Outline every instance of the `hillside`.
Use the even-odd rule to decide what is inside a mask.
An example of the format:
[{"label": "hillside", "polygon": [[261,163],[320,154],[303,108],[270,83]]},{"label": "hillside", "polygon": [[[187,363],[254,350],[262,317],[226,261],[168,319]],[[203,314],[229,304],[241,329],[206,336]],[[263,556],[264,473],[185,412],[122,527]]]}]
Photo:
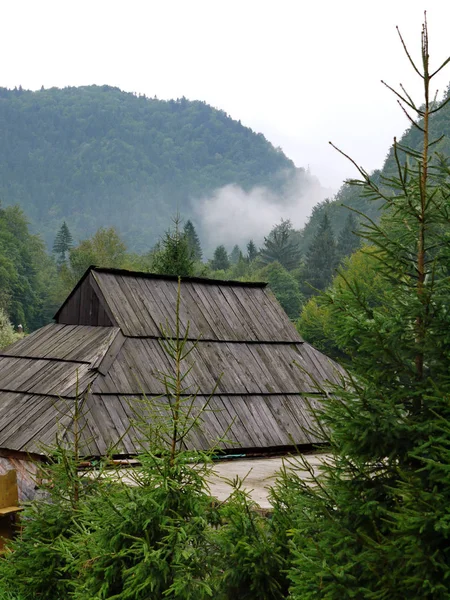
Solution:
[{"label": "hillside", "polygon": [[107,86],[86,87],[33,91],[0,89],[0,199],[4,205],[19,203],[32,223],[34,230],[42,234],[47,243],[51,244],[62,221],[66,220],[75,238],[86,237],[100,227],[115,226],[134,250],[147,248],[167,226],[174,211],[178,208],[185,216],[190,217],[190,202],[231,182],[247,190],[256,185],[264,185],[278,192],[286,178],[299,172],[281,150],[274,148],[264,137],[203,102],[183,99],[165,101],[138,96]]},{"label": "hillside", "polygon": [[[341,205],[348,206],[365,214],[376,221],[380,218],[379,205],[364,198],[357,187],[344,184],[341,188],[333,201],[325,201],[314,207],[311,217],[302,232],[302,246],[307,248],[317,229],[324,212],[328,213],[336,234],[342,229],[349,211]],[[437,144],[433,146],[433,151],[450,157],[450,101],[436,114],[430,117],[430,141],[443,137]],[[421,133],[415,126],[411,125],[399,140],[399,144],[421,151],[422,147]],[[372,175],[378,184],[382,184],[382,176],[388,177],[396,172],[396,168],[392,146],[388,152],[385,162],[381,170],[376,170]],[[442,101],[444,103],[450,96],[450,84]]]}]

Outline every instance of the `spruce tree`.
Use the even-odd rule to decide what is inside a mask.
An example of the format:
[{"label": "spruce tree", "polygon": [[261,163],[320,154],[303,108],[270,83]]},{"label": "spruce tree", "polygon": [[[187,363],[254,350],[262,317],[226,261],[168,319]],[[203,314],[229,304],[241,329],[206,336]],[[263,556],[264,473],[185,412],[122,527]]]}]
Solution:
[{"label": "spruce tree", "polygon": [[230,262],[225,246],[221,245],[216,248],[214,252],[213,258],[211,262],[211,268],[214,270],[227,270],[230,266]]},{"label": "spruce tree", "polygon": [[57,258],[57,263],[60,265],[66,262],[69,252],[73,245],[73,239],[68,227],[65,221],[64,221],[55,238],[53,246],[53,252]]},{"label": "spruce tree", "polygon": [[256,258],[258,254],[258,251],[256,246],[252,239],[250,240],[247,245],[247,258],[249,262],[253,262]]},{"label": "spruce tree", "polygon": [[362,234],[377,255],[376,275],[386,281],[386,293],[375,306],[368,302],[357,281],[347,279],[347,293],[328,297],[332,313],[341,315],[341,339],[351,354],[352,366],[342,383],[324,397],[318,417],[323,437],[328,441],[330,455],[319,474],[312,473],[310,482],[285,480],[286,491],[294,486],[297,490],[296,522],[293,535],[295,566],[290,570],[292,600],[356,598],[402,600],[406,598],[439,600],[450,598],[450,382],[448,374],[450,358],[450,315],[448,310],[450,238],[450,192],[448,159],[432,154],[433,142],[429,136],[430,122],[443,105],[431,100],[430,81],[450,59],[433,73],[429,66],[427,22],[422,29],[422,70],[415,64],[401,39],[410,61],[424,83],[424,104],[416,103],[403,88],[395,92],[410,115],[413,126],[422,133],[422,152],[417,152],[394,142],[394,153],[398,168],[397,174],[384,179],[382,189],[363,168],[358,168],[361,178],[355,182],[372,201],[381,201],[388,216],[379,226],[367,219]]},{"label": "spruce tree", "polygon": [[219,520],[214,500],[208,493],[205,479],[211,471],[211,451],[186,450],[192,431],[199,427],[217,386],[213,388],[210,396],[201,396],[186,379],[192,368],[187,358],[197,347],[197,342],[189,341],[189,326],[181,333],[179,279],[174,332],[161,325],[163,335],[161,345],[171,365],[167,372],[160,372],[159,377],[165,388],[164,396],[130,401],[129,410],[135,414],[134,429],[140,433],[137,442],[142,449],[139,459],[139,467],[129,471],[132,487],[120,483],[121,473],[113,474],[101,491],[82,511],[83,526],[79,527],[66,551],[72,560],[73,592],[70,597],[79,600],[105,599],[138,600],[173,598],[181,600],[206,600],[217,595],[216,559],[215,528]]},{"label": "spruce tree", "polygon": [[188,244],[188,246],[191,252],[191,256],[194,261],[201,261],[203,255],[201,246],[200,241],[194,226],[192,222],[189,219],[185,224],[183,230],[185,236]]},{"label": "spruce tree", "polygon": [[236,265],[242,257],[242,252],[237,244],[233,247],[233,248],[230,254],[229,260],[231,265]]},{"label": "spruce tree", "polygon": [[[47,461],[37,463],[36,485],[40,487],[40,494],[31,502],[26,505],[21,515],[21,535],[8,543],[7,551],[0,561],[0,598],[15,600],[33,600],[38,597],[44,600],[55,600],[71,597],[72,586],[70,568],[73,559],[73,555],[67,555],[65,551],[75,530],[81,526],[81,508],[87,505],[98,492],[103,460],[98,463],[99,468],[90,472],[80,470],[82,464],[86,464],[80,453],[81,444],[87,439],[86,426],[87,411],[84,406],[84,397],[77,397],[71,400],[55,400],[56,410],[61,418],[58,429],[65,432],[62,439],[58,438],[55,447],[42,447],[47,456]],[[67,429],[67,422],[72,422],[71,426]]]},{"label": "spruce tree", "polygon": [[293,235],[294,231],[290,220],[283,220],[273,228],[268,236],[264,238],[264,244],[260,251],[261,261],[266,264],[277,261],[287,270],[291,270],[298,266],[301,254],[299,246]]},{"label": "spruce tree", "polygon": [[355,233],[358,225],[353,213],[349,212],[343,228],[340,233],[338,238],[336,248],[337,256],[339,261],[352,254],[358,250],[361,246],[360,239]]},{"label": "spruce tree", "polygon": [[195,271],[193,255],[191,251],[186,233],[180,230],[180,218],[178,215],[173,219],[174,227],[166,232],[159,244],[158,249],[153,256],[151,268],[154,273],[170,275],[177,275],[183,277],[193,276]]},{"label": "spruce tree", "polygon": [[324,213],[317,232],[307,253],[304,267],[302,271],[302,292],[307,298],[315,294],[316,290],[324,290],[331,281],[334,275],[337,264],[337,256],[336,245],[331,225],[327,213]]}]

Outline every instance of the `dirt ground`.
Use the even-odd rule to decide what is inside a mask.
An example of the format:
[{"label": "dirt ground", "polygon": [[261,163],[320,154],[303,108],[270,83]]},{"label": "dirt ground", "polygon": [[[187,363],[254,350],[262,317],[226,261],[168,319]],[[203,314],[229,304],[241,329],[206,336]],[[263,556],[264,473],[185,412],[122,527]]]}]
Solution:
[{"label": "dirt ground", "polygon": [[[277,474],[284,465],[287,469],[291,469],[304,474],[305,478],[309,475],[302,467],[301,462],[287,458],[276,457],[274,458],[234,459],[221,461],[215,464],[214,473],[209,480],[210,493],[221,501],[225,500],[230,494],[232,490],[227,480],[231,480],[237,476],[241,479],[245,478],[243,488],[250,492],[252,498],[262,509],[270,509],[270,503],[268,497],[268,488],[274,483]],[[324,459],[326,454],[312,454],[307,456],[308,461],[315,471],[319,465]]]}]

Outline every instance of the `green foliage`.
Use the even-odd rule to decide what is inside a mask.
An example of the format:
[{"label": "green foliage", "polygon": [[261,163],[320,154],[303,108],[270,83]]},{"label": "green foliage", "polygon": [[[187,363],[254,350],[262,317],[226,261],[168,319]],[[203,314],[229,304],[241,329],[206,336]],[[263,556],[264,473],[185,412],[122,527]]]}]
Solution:
[{"label": "green foliage", "polygon": [[155,273],[180,276],[185,277],[194,275],[195,270],[193,248],[186,232],[180,230],[180,219],[177,215],[173,220],[174,226],[173,230],[168,230],[158,246],[152,258],[151,266],[151,270]]},{"label": "green foliage", "polygon": [[258,507],[250,499],[248,493],[241,489],[242,481],[231,482],[235,490],[221,511],[222,524],[217,534],[217,561],[220,566],[219,583],[220,592],[218,596],[220,600],[236,599],[245,600],[281,600],[286,597],[288,585],[283,570],[286,566],[286,548],[281,545],[277,529],[277,523],[258,513]]},{"label": "green foliage", "polygon": [[363,351],[361,335],[356,335],[357,325],[361,313],[359,309],[355,307],[353,316],[355,325],[352,335],[348,335],[351,316],[347,313],[334,310],[333,305],[340,305],[345,303],[349,288],[356,291],[365,306],[375,309],[387,304],[386,294],[391,292],[393,283],[380,276],[377,268],[378,264],[374,248],[367,246],[344,260],[339,269],[338,273],[327,290],[326,294],[313,297],[304,306],[297,324],[297,329],[304,339],[323,352],[328,356],[336,359],[341,362],[350,356]]},{"label": "green foliage", "polygon": [[14,591],[9,592],[5,592],[0,589],[0,600],[26,600],[26,597],[21,594],[18,592],[12,592]]},{"label": "green foliage", "polygon": [[57,308],[66,297],[91,265],[107,268],[127,269],[147,272],[152,269],[154,254],[149,253],[141,256],[127,252],[126,245],[114,228],[100,228],[92,237],[82,241],[75,247],[70,249],[68,263],[60,263],[57,271],[48,283],[47,288],[52,300],[53,313],[49,313],[45,322],[49,322]]},{"label": "green foliage", "polygon": [[223,245],[219,245],[214,252],[213,258],[210,264],[211,268],[216,271],[221,270],[227,270],[230,266],[230,262],[227,251]]},{"label": "green foliage", "polygon": [[303,297],[299,289],[298,283],[292,275],[278,262],[273,262],[258,272],[258,276],[262,280],[268,281],[269,285],[275,296],[285,311],[291,319],[297,319],[300,313],[301,307],[303,303]]},{"label": "green foliage", "polygon": [[107,86],[86,86],[35,91],[0,89],[0,127],[4,133],[0,156],[0,196],[8,203],[19,203],[51,248],[56,230],[64,219],[69,224],[75,239],[90,237],[101,227],[114,227],[133,251],[144,251],[154,245],[166,227],[171,215],[179,208],[185,214],[190,210],[191,200],[202,197],[227,184],[236,184],[247,190],[258,184],[277,189],[283,182],[276,175],[282,171],[295,176],[295,166],[280,150],[273,147],[262,134],[257,134],[223,112],[199,101],[150,99]]},{"label": "green foliage", "polygon": [[95,493],[97,485],[94,477],[83,477],[79,471],[81,460],[78,450],[83,431],[79,424],[86,413],[81,410],[82,400],[77,398],[72,407],[67,407],[74,420],[74,427],[71,434],[73,442],[72,448],[68,449],[63,443],[59,442],[55,448],[47,449],[49,461],[45,464],[39,464],[40,497],[29,504],[21,514],[22,532],[18,538],[9,543],[7,553],[0,562],[0,592],[13,598],[16,593],[25,600],[40,598],[44,600],[61,600],[67,598],[71,587],[71,578],[68,572],[68,566],[71,561],[62,550],[71,538],[73,529],[80,521],[80,509]]},{"label": "green foliage", "polygon": [[318,476],[311,469],[309,482],[296,482],[299,506],[293,533],[294,566],[290,571],[292,599],[326,598],[331,599],[354,598],[402,600],[406,598],[439,600],[450,597],[450,531],[448,527],[450,496],[450,382],[448,368],[450,357],[449,272],[450,172],[447,160],[431,154],[433,146],[429,134],[430,112],[436,108],[431,102],[427,28],[425,23],[422,33],[423,78],[426,96],[421,108],[401,89],[398,95],[422,118],[423,153],[395,144],[399,170],[380,185],[361,168],[359,183],[367,197],[382,205],[387,213],[386,223],[365,222],[363,237],[373,246],[372,257],[376,259],[375,273],[383,294],[366,294],[363,286],[344,278],[338,294],[328,294],[331,318],[339,318],[339,340],[351,356],[352,366],[348,376],[325,397],[318,415],[323,437],[330,443],[330,457]]},{"label": "green foliage", "polygon": [[120,268],[124,266],[126,258],[126,246],[114,228],[100,228],[92,238],[84,240],[75,248],[70,251],[70,267],[75,281],[78,281],[90,265],[94,265],[111,268]]},{"label": "green foliage", "polygon": [[279,224],[274,227],[265,239],[264,244],[260,251],[260,260],[265,264],[277,261],[286,269],[290,270],[298,266],[301,253],[296,239],[294,235],[294,231],[290,220],[282,220]]},{"label": "green foliage", "polygon": [[43,244],[40,238],[29,233],[27,222],[21,210],[16,206],[2,208],[0,205],[0,307],[6,310],[12,322],[16,326],[20,324],[26,329],[33,329],[47,322],[48,315],[55,308],[48,284],[49,280],[56,276],[56,265],[47,255]]},{"label": "green foliage", "polygon": [[22,334],[15,332],[11,324],[7,315],[4,310],[0,307],[0,349],[4,348],[8,346],[16,341],[22,337]]},{"label": "green foliage", "polygon": [[315,290],[324,290],[331,281],[334,275],[338,260],[335,241],[328,214],[324,213],[318,230],[306,254],[304,267],[301,271],[302,284],[301,289],[306,298],[312,296]]}]

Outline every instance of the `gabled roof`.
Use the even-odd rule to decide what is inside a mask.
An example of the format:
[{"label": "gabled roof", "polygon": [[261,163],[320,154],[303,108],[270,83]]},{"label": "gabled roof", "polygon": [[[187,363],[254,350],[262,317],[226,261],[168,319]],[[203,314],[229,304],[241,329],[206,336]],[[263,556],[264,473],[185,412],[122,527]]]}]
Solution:
[{"label": "gabled roof", "polygon": [[[91,267],[79,282],[55,316],[56,322],[76,324],[110,324],[120,327],[124,336],[139,337],[161,337],[161,325],[175,328],[175,307],[178,283],[178,277],[156,275],[122,270]],[[180,306],[180,316],[183,335],[189,321],[191,339],[230,341],[254,341],[267,342],[276,341],[297,342],[302,340],[284,311],[266,287],[266,283],[227,282],[201,278],[183,278]],[[102,323],[97,323],[96,310],[101,312]],[[99,306],[92,299],[92,292],[98,300]]]},{"label": "gabled roof", "polygon": [[[115,453],[130,455],[139,453],[139,434],[131,427],[138,398],[144,394],[150,399],[165,392],[158,374],[173,372],[174,368],[160,344],[163,329],[174,331],[178,279],[119,270],[90,268],[55,316],[57,323],[46,326],[0,352],[0,448],[41,453],[40,442],[50,443],[58,430],[57,416],[63,429],[70,425],[72,408],[76,394],[84,394],[88,411],[84,425],[84,453],[99,456],[116,443]],[[206,396],[214,392],[210,406],[211,411],[204,414],[202,426],[192,430],[187,444],[192,448],[206,449],[227,431],[228,441],[221,444],[223,448],[236,451],[243,448],[255,450],[313,443],[316,439],[309,430],[313,424],[303,396],[315,391],[315,382],[337,381],[340,371],[338,366],[302,340],[265,284],[226,282],[196,278],[182,280],[180,307],[181,335],[189,328],[189,340],[197,344],[186,362],[192,368],[185,381],[199,391],[197,408],[201,408]]]}]

